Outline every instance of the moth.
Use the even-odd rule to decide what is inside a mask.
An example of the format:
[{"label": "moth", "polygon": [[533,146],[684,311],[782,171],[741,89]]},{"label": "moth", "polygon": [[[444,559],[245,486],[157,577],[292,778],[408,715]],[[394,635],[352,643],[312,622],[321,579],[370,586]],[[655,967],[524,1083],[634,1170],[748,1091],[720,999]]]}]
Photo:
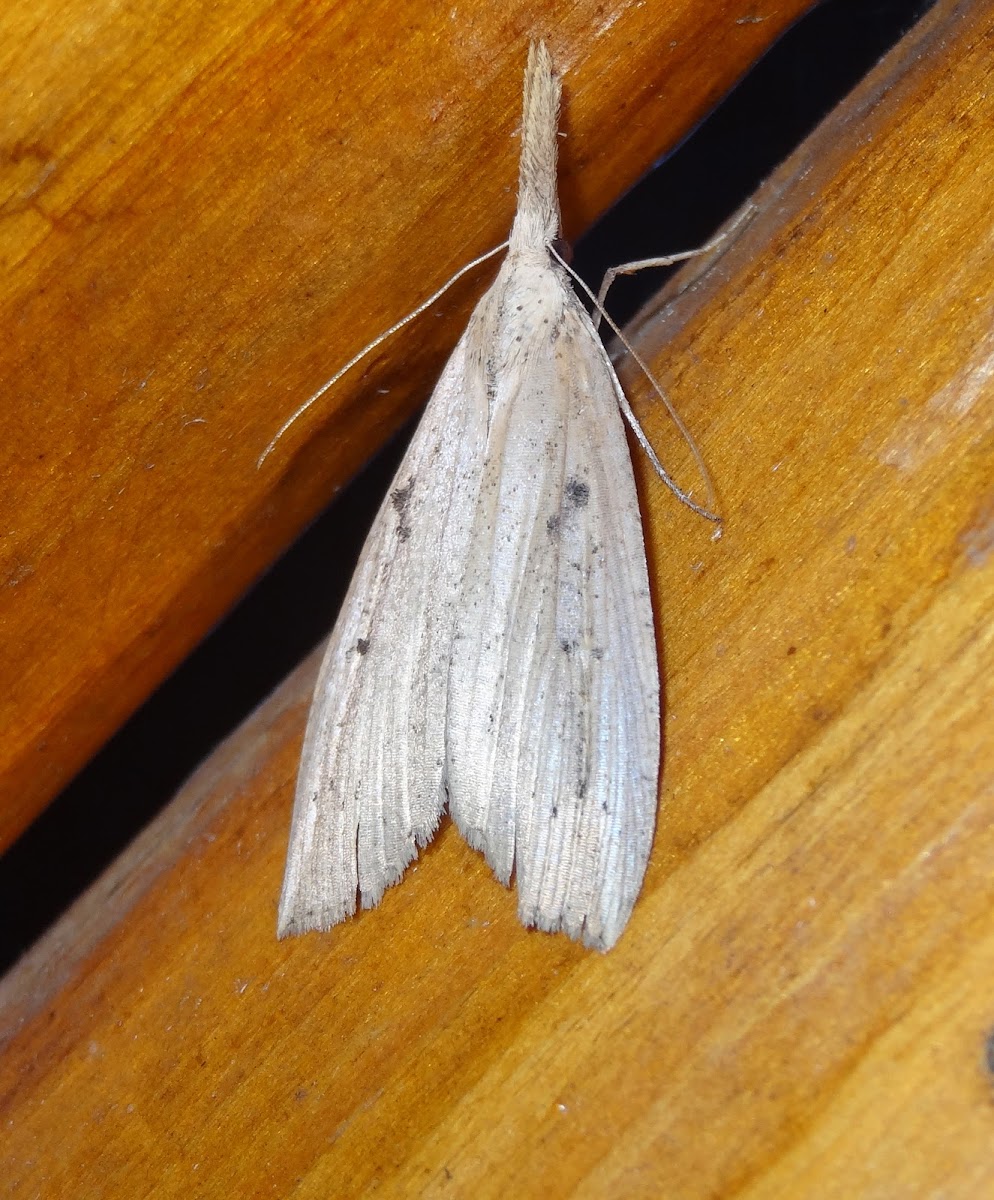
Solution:
[{"label": "moth", "polygon": [[482,852],[502,885],[515,878],[520,921],[606,951],[622,934],[641,888],[654,833],[660,760],[660,683],[652,607],[637,495],[622,414],[635,422],[608,355],[555,250],[560,224],[556,170],[560,84],[544,44],[533,43],[525,75],[518,201],[506,258],[446,365],[370,533],[323,660],[306,729],[279,912],[279,936],[329,928],[357,910],[374,906],[432,837],[446,808],[468,844]]}]

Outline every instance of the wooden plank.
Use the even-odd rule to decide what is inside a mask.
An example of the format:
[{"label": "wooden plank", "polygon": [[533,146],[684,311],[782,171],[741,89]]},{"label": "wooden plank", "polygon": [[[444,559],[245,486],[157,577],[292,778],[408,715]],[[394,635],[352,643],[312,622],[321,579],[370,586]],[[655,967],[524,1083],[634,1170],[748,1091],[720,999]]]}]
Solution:
[{"label": "wooden plank", "polygon": [[[994,620],[994,408],[991,404],[994,90],[989,83],[994,4],[941,4],[759,193],[753,218],[715,260],[679,277],[639,337],[706,451],[729,522],[718,542],[641,471],[664,649],[667,698],[663,806],[646,889],[620,945],[605,957],[517,926],[513,901],[449,826],[379,908],[327,934],[276,944],[272,930],[311,666],[305,666],[206,764],[153,829],[1,987],[7,1046],[0,1068],[4,1176],[25,1195],[73,1195],[84,1178],[101,1195],[377,1195],[708,1197],[984,1196],[994,1191],[990,1130],[994,867]],[[681,466],[657,403],[640,404],[651,437]]]},{"label": "wooden plank", "polygon": [[756,24],[753,0],[679,0],[661,10],[624,0],[583,0],[564,14],[519,3],[453,9],[406,0],[385,5],[145,4],[133,11],[72,1],[57,8],[16,0],[0,16],[0,86],[7,97],[4,221],[0,229],[3,413],[0,465],[5,484],[0,606],[4,653],[0,699],[0,851],[25,826],[424,397],[486,276],[468,280],[435,315],[373,357],[295,429],[261,471],[256,460],[285,418],[364,343],[412,308],[464,262],[505,238],[513,208],[522,68],[529,34],[545,34],[571,80],[563,157],[563,198],[569,234],[575,237],[700,117],[811,0],[789,0]]}]

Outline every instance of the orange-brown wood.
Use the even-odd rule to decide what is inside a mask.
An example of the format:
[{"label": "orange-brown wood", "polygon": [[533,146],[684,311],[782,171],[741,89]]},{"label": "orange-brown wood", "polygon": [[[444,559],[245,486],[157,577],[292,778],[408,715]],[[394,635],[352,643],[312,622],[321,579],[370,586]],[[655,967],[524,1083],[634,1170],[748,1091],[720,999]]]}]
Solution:
[{"label": "orange-brown wood", "polygon": [[67,4],[59,8],[16,0],[0,16],[0,89],[8,119],[0,143],[3,186],[0,229],[3,527],[0,602],[3,654],[0,695],[0,850],[10,841],[399,424],[422,400],[487,274],[466,281],[434,315],[374,355],[292,431],[260,471],[256,460],[284,419],[362,345],[416,305],[462,264],[505,238],[513,210],[522,69],[529,35],[545,35],[569,80],[562,196],[569,235],[576,236],[692,125],[811,0],[790,0],[756,23],[753,0],[676,0],[665,5],[582,0],[563,14],[520,3],[452,8],[404,0],[381,4]]},{"label": "orange-brown wood", "polygon": [[[605,957],[517,925],[514,902],[449,825],[380,907],[328,933],[277,944],[273,930],[297,755],[315,663],[306,664],[204,767],[134,847],[0,986],[6,1051],[0,1065],[1,1175],[17,1194],[139,1196],[749,1197],[985,1196],[992,1194],[994,898],[994,412],[990,362],[994,361],[994,92],[989,83],[994,4],[941,4],[760,192],[750,219],[709,262],[693,264],[644,322],[638,338],[701,442],[729,520],[719,541],[640,468],[664,654],[667,712],[661,816],[645,890],[619,946]],[[651,437],[679,467],[682,457],[656,402],[639,404]]]}]

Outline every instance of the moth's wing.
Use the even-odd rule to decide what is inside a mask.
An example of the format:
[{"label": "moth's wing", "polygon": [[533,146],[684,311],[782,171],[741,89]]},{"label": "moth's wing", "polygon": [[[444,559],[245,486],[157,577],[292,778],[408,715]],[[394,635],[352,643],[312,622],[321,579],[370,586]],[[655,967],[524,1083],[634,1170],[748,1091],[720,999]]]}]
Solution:
[{"label": "moth's wing", "polygon": [[[448,759],[450,812],[469,842],[481,850],[505,884],[515,867],[521,920],[526,924],[565,933],[603,950],[614,944],[629,917],[643,880],[655,824],[660,750],[658,664],[643,539],[630,455],[616,397],[617,381],[586,313],[569,290],[552,330],[525,342],[514,386],[496,403],[473,532],[469,541],[449,683]],[[540,315],[528,328],[541,330]]]},{"label": "moth's wing", "polygon": [[445,802],[443,787],[445,702],[454,608],[485,444],[487,398],[480,348],[476,313],[447,364],[368,537],[323,660],[308,721],[298,778],[278,923],[279,936],[329,927],[355,912],[357,889],[364,908],[374,905],[433,834]]}]

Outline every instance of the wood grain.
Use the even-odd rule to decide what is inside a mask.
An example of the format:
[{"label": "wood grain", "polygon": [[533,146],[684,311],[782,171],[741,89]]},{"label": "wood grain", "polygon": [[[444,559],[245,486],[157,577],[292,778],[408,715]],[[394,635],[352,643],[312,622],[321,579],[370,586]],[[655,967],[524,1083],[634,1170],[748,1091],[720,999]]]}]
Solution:
[{"label": "wood grain", "polygon": [[470,258],[505,238],[513,210],[522,66],[530,34],[545,34],[570,81],[563,159],[563,199],[570,237],[581,231],[699,118],[811,0],[789,0],[757,24],[751,0],[683,0],[665,5],[585,0],[557,18],[522,3],[454,9],[407,0],[368,4],[83,4],[75,0],[57,10],[17,0],[0,14],[0,95],[9,118],[0,142],[1,211],[0,376],[4,382],[0,467],[4,480],[0,605],[3,651],[0,697],[0,851],[25,826],[424,398],[487,275],[469,280],[427,321],[401,335],[326,398],[259,471],[255,461],[286,417],[363,344],[411,309]]},{"label": "wood grain", "polygon": [[[703,446],[729,520],[718,542],[640,467],[665,658],[666,745],[661,816],[645,891],[617,948],[605,957],[517,926],[514,902],[449,826],[378,908],[325,935],[275,943],[275,912],[301,731],[315,664],[306,664],[195,776],[159,821],[0,986],[6,1052],[0,1065],[1,1175],[21,1195],[128,1195],[739,1197],[985,1196],[992,1193],[994,897],[994,412],[990,365],[994,358],[994,90],[990,82],[994,4],[940,4],[757,195],[751,218],[713,258],[682,274],[642,322],[638,337]],[[658,405],[646,397],[639,406],[654,442],[687,473]]]}]

